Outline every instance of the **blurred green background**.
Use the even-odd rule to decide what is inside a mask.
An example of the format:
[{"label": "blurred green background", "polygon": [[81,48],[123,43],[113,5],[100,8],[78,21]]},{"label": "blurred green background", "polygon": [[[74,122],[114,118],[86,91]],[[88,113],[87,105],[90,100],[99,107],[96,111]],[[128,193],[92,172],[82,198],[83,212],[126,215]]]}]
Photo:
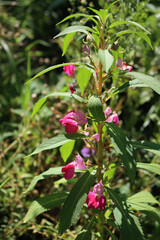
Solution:
[{"label": "blurred green background", "polygon": [[[0,153],[1,177],[0,184],[6,180],[8,180],[0,190],[0,239],[18,240],[43,239],[56,239],[57,231],[57,225],[60,209],[58,208],[44,213],[24,225],[22,221],[32,200],[40,196],[50,193],[56,189],[62,191],[66,189],[65,185],[52,184],[60,178],[56,177],[38,183],[34,191],[27,196],[23,194],[32,178],[51,167],[64,164],[58,150],[44,152],[29,158],[22,158],[32,152],[42,141],[58,134],[61,128],[58,120],[64,116],[64,112],[69,108],[75,107],[75,102],[60,98],[49,99],[39,112],[31,120],[30,116],[34,105],[39,98],[54,91],[68,91],[69,81],[67,82],[62,68],[50,72],[35,80],[29,85],[24,85],[25,82],[37,73],[50,66],[68,61],[83,61],[81,38],[74,39],[71,44],[66,55],[62,57],[63,38],[53,39],[56,34],[68,25],[80,23],[80,19],[69,20],[63,24],[56,26],[57,23],[70,14],[79,12],[92,13],[87,7],[92,7],[96,9],[105,8],[114,1],[68,0],[19,0],[15,1],[0,1],[0,117]],[[118,42],[125,50],[124,59],[129,65],[133,65],[135,71],[141,72],[160,79],[160,0],[145,1],[133,0],[120,0],[113,9],[114,18],[120,20],[131,20],[140,23],[151,33],[150,37],[153,46],[153,50],[142,40],[132,35],[126,35]],[[120,121],[123,128],[132,139],[153,141],[160,144],[160,97],[149,88],[137,88],[122,92],[111,100],[110,104],[119,114]],[[140,172],[137,176],[134,191],[148,189],[158,200],[160,189],[160,177]],[[160,235],[159,224],[142,215],[140,219],[145,234],[149,240],[158,240]],[[138,161],[159,163],[160,159],[152,154],[143,152],[137,154]],[[87,219],[86,215],[74,229],[70,230],[58,239],[74,239],[81,226]],[[130,193],[130,186],[127,184],[121,188],[121,192]],[[115,82],[118,87],[124,80],[119,77]],[[82,146],[82,142],[77,147],[78,151]],[[93,230],[98,232],[98,226]]]}]

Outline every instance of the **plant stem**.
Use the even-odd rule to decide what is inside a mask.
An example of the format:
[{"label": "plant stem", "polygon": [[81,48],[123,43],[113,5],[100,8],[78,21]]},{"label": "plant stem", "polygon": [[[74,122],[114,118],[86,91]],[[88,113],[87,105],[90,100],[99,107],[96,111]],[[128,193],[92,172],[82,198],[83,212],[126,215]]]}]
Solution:
[{"label": "plant stem", "polygon": [[102,170],[103,160],[103,149],[104,145],[103,147],[102,136],[102,130],[103,126],[102,123],[98,123],[98,134],[100,134],[100,140],[98,142],[98,151],[97,153],[98,157],[97,155],[98,159],[98,176],[97,174],[98,181],[102,180],[103,179],[103,175],[101,171]]}]

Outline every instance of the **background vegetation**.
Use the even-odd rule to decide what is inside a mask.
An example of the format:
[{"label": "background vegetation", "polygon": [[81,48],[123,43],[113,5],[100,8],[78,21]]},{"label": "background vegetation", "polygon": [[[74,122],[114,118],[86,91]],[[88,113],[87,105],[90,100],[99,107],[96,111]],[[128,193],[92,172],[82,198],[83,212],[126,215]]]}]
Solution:
[{"label": "background vegetation", "polygon": [[[80,19],[75,19],[75,23],[69,21],[62,25],[54,26],[62,19],[72,13],[83,12],[91,13],[87,6],[99,9],[106,7],[114,1],[60,0],[47,0],[43,1],[29,0],[19,0],[15,1],[0,1],[0,74],[1,78],[0,97],[0,150],[1,178],[0,183],[6,182],[0,190],[0,238],[13,240],[24,239],[55,239],[57,232],[57,224],[60,208],[44,213],[28,223],[23,224],[22,221],[32,200],[47,193],[51,193],[56,188],[63,192],[65,186],[58,182],[59,177],[54,177],[38,183],[34,191],[27,196],[23,194],[32,178],[52,166],[62,165],[63,162],[58,149],[45,152],[29,158],[22,158],[32,152],[43,140],[57,135],[61,130],[58,120],[64,116],[64,112],[76,106],[74,102],[64,98],[55,98],[49,99],[39,112],[31,120],[30,116],[35,102],[45,94],[55,91],[68,91],[69,81],[60,69],[47,73],[27,86],[23,85],[31,76],[52,65],[68,61],[80,60],[84,58],[80,37],[73,40],[66,55],[62,57],[62,50],[63,38],[53,40],[54,36],[67,25],[78,24]],[[125,35],[119,44],[125,49],[124,59],[129,65],[133,65],[135,70],[160,79],[160,12],[159,1],[120,0],[113,9],[114,18],[132,20],[138,22],[151,32],[150,38],[153,46],[153,50],[143,41],[133,35]],[[121,124],[131,139],[142,140],[149,140],[160,144],[160,100],[155,92],[147,88],[136,88],[124,92],[113,98],[110,104],[119,114]],[[159,200],[160,184],[159,176],[152,176],[141,171],[132,189],[132,192],[147,189]],[[160,235],[159,224],[142,215],[140,219],[148,240],[158,240]],[[79,219],[79,225],[66,233],[58,239],[74,239],[82,224],[87,221],[87,216]],[[141,154],[137,153],[138,161],[160,163],[160,158],[149,153],[143,152]],[[125,194],[130,194],[130,185],[126,183],[125,187],[121,187],[122,172],[119,177],[118,188]],[[114,84],[118,86],[125,80],[118,77]],[[80,151],[82,147],[81,141],[74,151]],[[100,226],[96,225],[95,232],[99,230]],[[72,183],[68,186],[72,188]]]}]

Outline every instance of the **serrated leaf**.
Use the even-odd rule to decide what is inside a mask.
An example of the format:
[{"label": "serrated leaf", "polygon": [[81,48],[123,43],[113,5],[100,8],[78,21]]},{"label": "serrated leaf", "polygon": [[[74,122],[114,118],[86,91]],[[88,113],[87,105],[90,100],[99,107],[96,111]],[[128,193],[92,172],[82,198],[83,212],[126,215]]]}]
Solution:
[{"label": "serrated leaf", "polygon": [[103,110],[102,105],[100,98],[92,95],[89,99],[88,104],[88,108],[90,112],[93,116],[93,117],[97,122],[104,121],[105,121],[105,118]]},{"label": "serrated leaf", "polygon": [[31,156],[38,153],[43,151],[46,150],[53,149],[63,145],[64,144],[65,144],[75,139],[85,138],[86,136],[82,134],[76,133],[74,134],[61,134],[57,136],[47,140],[41,143],[32,153],[25,157]]},{"label": "serrated leaf", "polygon": [[106,73],[108,73],[109,70],[112,65],[114,59],[112,55],[107,49],[105,50],[99,49],[98,53],[99,57],[100,60]]},{"label": "serrated leaf", "polygon": [[65,52],[66,54],[67,49],[75,34],[75,32],[71,33],[70,33],[65,36],[63,44],[63,51],[62,56],[64,56]]},{"label": "serrated leaf", "polygon": [[143,191],[139,192],[133,195],[127,199],[127,201],[135,203],[139,202],[144,203],[148,203],[159,204],[159,203],[153,196],[150,192],[146,191]]},{"label": "serrated leaf", "polygon": [[137,168],[143,169],[154,173],[160,175],[160,164],[152,163],[142,163],[138,162],[137,164]]},{"label": "serrated leaf", "polygon": [[143,233],[140,225],[138,219],[128,207],[124,199],[122,199],[120,195],[116,193],[113,189],[107,188],[108,194],[109,192],[110,197],[114,203],[115,204],[115,208],[113,212],[114,214],[115,219],[119,227],[123,237],[123,240],[136,240],[134,239],[140,240],[144,239],[143,237]]},{"label": "serrated leaf", "polygon": [[144,82],[144,84],[145,84],[149,87],[153,89],[153,90],[159,94],[160,94],[160,81],[153,77],[149,76],[148,75],[137,72],[130,72],[125,74],[136,78],[136,79],[140,79],[139,80]]},{"label": "serrated leaf", "polygon": [[68,194],[63,192],[61,193],[56,193],[50,194],[46,196],[39,198],[33,201],[25,217],[24,218],[23,222],[25,223],[31,219],[35,217],[44,212],[59,206],[64,202]]},{"label": "serrated leaf", "polygon": [[88,84],[92,74],[86,67],[79,67],[78,69],[78,73],[76,77],[77,77],[77,82],[79,86],[81,91],[81,95],[83,95],[84,91],[86,88]]},{"label": "serrated leaf", "polygon": [[61,171],[62,167],[57,167],[55,168],[50,168],[46,171],[37,176],[34,177],[29,185],[27,189],[24,193],[25,194],[29,191],[31,191],[37,183],[39,181],[52,176],[54,175],[58,175],[63,173]]},{"label": "serrated leaf", "polygon": [[71,154],[73,150],[75,144],[75,140],[73,140],[69,142],[60,147],[60,151],[61,157],[62,157],[64,162],[66,162],[69,157]]},{"label": "serrated leaf", "polygon": [[106,123],[107,125],[108,132],[111,138],[112,143],[116,151],[121,158],[124,166],[125,166],[128,174],[128,176],[132,182],[134,182],[136,170],[136,157],[134,149],[132,144],[130,140],[126,135],[121,128],[119,128],[116,124],[112,123]]},{"label": "serrated leaf", "polygon": [[154,219],[158,222],[160,223],[160,211],[156,208],[147,204],[138,202],[136,203],[135,203],[128,201],[128,203],[133,210],[139,211],[145,214]]},{"label": "serrated leaf", "polygon": [[72,189],[70,193],[65,201],[61,211],[60,217],[59,232],[61,234],[68,228],[72,225],[75,224],[80,213],[84,203],[87,197],[89,191],[91,187],[94,182],[95,176],[94,178],[95,172],[95,170],[91,169],[85,172],[76,183]]},{"label": "serrated leaf", "polygon": [[143,27],[143,26],[136,22],[132,21],[128,21],[120,20],[122,21],[117,21],[113,23],[108,27],[111,28],[112,28],[116,26],[124,24],[128,24],[136,26],[140,28],[146,32],[150,34],[150,32]]},{"label": "serrated leaf", "polygon": [[87,35],[88,35],[89,31],[90,32],[96,33],[95,32],[92,28],[86,26],[80,25],[73,25],[75,26],[70,26],[61,31],[61,32],[54,37],[54,39],[61,36],[71,33],[76,32],[74,33],[78,32],[81,32]]},{"label": "serrated leaf", "polygon": [[119,32],[114,35],[113,38],[114,36],[118,37],[123,35],[132,33],[137,35],[145,40],[153,50],[153,46],[152,46],[150,38],[145,34],[141,32],[138,32],[130,30],[125,30],[120,32]]},{"label": "serrated leaf", "polygon": [[78,234],[75,240],[86,240],[91,238],[90,234],[91,236],[91,231],[94,223],[95,217],[94,215],[91,220],[88,220],[87,226],[85,226],[83,230]]},{"label": "serrated leaf", "polygon": [[159,156],[160,156],[160,144],[152,143],[154,142],[140,141],[132,141],[132,145],[136,148],[144,149],[145,150],[153,153]]}]

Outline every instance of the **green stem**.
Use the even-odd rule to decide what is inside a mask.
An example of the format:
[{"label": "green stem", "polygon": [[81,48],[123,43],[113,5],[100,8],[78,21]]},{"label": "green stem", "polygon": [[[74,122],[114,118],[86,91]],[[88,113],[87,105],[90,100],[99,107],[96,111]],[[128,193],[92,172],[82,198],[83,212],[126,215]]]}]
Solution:
[{"label": "green stem", "polygon": [[102,171],[103,165],[103,147],[104,149],[102,138],[102,130],[103,126],[102,123],[98,123],[98,134],[100,134],[100,140],[98,142],[98,150],[97,154],[98,162],[98,172],[97,176],[98,180],[99,181],[103,179],[103,175],[101,171]]}]

